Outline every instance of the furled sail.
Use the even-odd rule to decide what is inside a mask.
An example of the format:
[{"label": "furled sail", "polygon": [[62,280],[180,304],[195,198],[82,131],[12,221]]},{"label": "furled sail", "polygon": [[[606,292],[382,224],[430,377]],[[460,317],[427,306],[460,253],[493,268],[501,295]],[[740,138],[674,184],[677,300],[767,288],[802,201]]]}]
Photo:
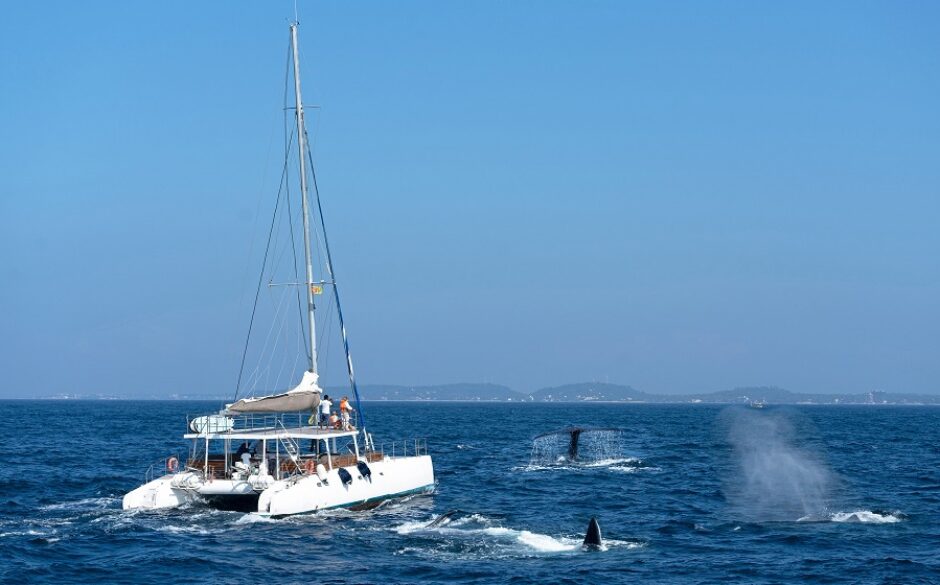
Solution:
[{"label": "furled sail", "polygon": [[322,390],[317,384],[319,374],[309,371],[305,371],[301,381],[297,386],[285,393],[261,397],[244,398],[234,403],[227,405],[227,411],[235,413],[280,412],[312,411],[318,406]]}]

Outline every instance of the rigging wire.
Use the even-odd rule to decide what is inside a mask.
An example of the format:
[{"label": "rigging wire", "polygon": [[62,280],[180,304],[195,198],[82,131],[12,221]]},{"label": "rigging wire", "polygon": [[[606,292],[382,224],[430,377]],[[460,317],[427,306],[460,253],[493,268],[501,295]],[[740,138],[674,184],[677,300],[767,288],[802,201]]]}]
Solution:
[{"label": "rigging wire", "polygon": [[327,368],[329,367],[329,361],[330,351],[332,346],[331,342],[332,326],[332,316],[334,303],[329,303],[327,309],[326,324],[325,331],[323,336],[325,340],[322,344],[324,348],[324,356],[323,361]]},{"label": "rigging wire", "polygon": [[[326,265],[334,294],[338,320],[341,330],[349,379],[356,401],[356,407],[359,417],[360,426],[364,429],[366,425],[364,414],[361,407],[361,400],[355,378],[346,330],[342,313],[338,288],[333,269],[331,256],[326,233],[325,224],[312,155],[308,150],[307,154],[310,164],[310,170],[320,223],[321,231],[323,237],[326,260]],[[304,138],[309,142],[309,137],[304,129]]]},{"label": "rigging wire", "polygon": [[234,394],[233,401],[236,401],[239,392],[249,345],[252,330],[256,313],[269,253],[270,249],[283,189],[288,168],[288,160],[286,155],[280,183],[274,208],[262,265],[258,281],[247,333]]},{"label": "rigging wire", "polygon": [[[276,302],[274,296],[267,297],[273,308],[271,323],[259,353],[259,361],[248,378],[252,383],[249,389],[249,396],[256,389],[263,374],[269,381],[273,361],[281,334],[285,329],[286,317],[282,315],[282,309],[285,305],[286,293],[276,294]],[[267,380],[263,385],[268,389],[273,388]],[[270,359],[264,359],[270,354]],[[261,369],[264,362],[265,367]]]}]

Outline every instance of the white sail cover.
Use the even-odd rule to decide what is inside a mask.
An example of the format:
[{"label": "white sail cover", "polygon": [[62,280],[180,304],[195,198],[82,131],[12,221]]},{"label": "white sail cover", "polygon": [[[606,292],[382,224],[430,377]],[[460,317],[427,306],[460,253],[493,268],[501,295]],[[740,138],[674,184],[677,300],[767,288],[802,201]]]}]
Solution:
[{"label": "white sail cover", "polygon": [[305,371],[301,381],[297,386],[285,393],[255,398],[246,398],[231,404],[227,405],[227,411],[237,413],[270,412],[287,412],[312,411],[318,406],[322,390],[317,384],[319,374],[309,371]]}]

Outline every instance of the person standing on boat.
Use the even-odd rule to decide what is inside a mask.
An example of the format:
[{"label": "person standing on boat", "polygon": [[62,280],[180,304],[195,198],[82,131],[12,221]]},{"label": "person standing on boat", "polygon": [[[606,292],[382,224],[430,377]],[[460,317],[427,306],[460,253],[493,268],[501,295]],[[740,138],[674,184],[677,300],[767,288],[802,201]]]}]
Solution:
[{"label": "person standing on boat", "polygon": [[238,448],[235,454],[233,463],[239,461],[239,460],[246,465],[250,464],[251,451],[250,449],[249,442],[245,441]]},{"label": "person standing on boat", "polygon": [[329,423],[330,414],[332,403],[328,395],[324,395],[319,405],[320,413],[320,418],[319,422],[321,427],[328,427]]},{"label": "person standing on boat", "polygon": [[340,413],[342,424],[342,430],[351,430],[350,417],[351,413],[354,409],[350,405],[348,396],[343,396],[340,403]]}]

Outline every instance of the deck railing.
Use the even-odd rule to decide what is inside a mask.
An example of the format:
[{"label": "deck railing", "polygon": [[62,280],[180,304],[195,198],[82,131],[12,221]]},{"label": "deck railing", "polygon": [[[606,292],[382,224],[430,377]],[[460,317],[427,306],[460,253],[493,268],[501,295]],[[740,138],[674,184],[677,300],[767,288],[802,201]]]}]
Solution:
[{"label": "deck railing", "polygon": [[398,441],[383,442],[374,451],[391,458],[401,457],[420,456],[428,454],[427,438],[415,438]]},{"label": "deck railing", "polygon": [[[250,431],[280,428],[294,428],[312,426],[319,426],[319,413],[300,412],[298,413],[249,413],[226,416],[233,424],[232,431]],[[354,430],[358,427],[358,412],[354,411],[350,415],[350,424]],[[205,417],[205,415],[195,416],[187,415],[187,429],[192,430],[191,424],[194,420]],[[332,410],[339,415],[337,408]],[[340,425],[342,420],[340,416]]]},{"label": "deck railing", "polygon": [[[151,481],[169,473],[174,473],[182,469],[183,465],[183,461],[179,452],[177,452],[159,460],[155,461],[149,465],[144,475],[145,483],[149,483]],[[176,460],[176,469],[172,471],[169,467],[169,462],[172,458]]]}]

